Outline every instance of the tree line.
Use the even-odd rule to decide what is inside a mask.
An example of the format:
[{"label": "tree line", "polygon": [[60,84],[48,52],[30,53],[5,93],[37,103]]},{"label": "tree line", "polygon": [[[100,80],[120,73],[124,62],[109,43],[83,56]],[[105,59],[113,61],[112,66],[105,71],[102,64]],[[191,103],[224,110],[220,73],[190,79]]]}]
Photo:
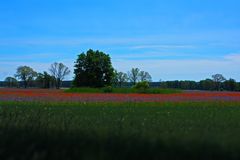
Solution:
[{"label": "tree line", "polygon": [[[112,65],[110,56],[103,52],[97,50],[95,51],[91,49],[84,53],[84,52],[78,55],[74,67],[74,78],[72,83],[72,87],[104,87],[108,86],[123,87],[124,84],[129,83],[133,86],[140,82],[152,82],[152,77],[148,72],[140,70],[139,68],[133,68],[126,73],[119,71],[115,70]],[[49,74],[46,70],[42,73],[38,73],[28,66],[21,66],[17,68],[17,71],[14,77],[8,77],[4,80],[8,87],[17,87],[20,80],[23,84],[24,88],[31,86],[35,86],[43,88],[55,88],[60,89],[62,82],[66,76],[70,74],[69,68],[62,63],[55,62],[51,65],[49,69]],[[165,88],[173,88],[191,90],[219,90],[240,91],[240,84],[233,79],[227,80],[222,74],[216,74],[211,77],[205,80],[201,80],[200,82],[190,81],[170,81],[160,82],[158,87]]]},{"label": "tree line", "polygon": [[240,91],[240,83],[235,80],[231,78],[227,80],[226,79],[223,81],[216,81],[216,79],[212,79],[208,78],[207,79],[199,81],[200,82],[192,81],[177,81],[179,80],[173,81],[168,81],[160,82],[159,85],[162,88],[172,88],[176,89],[193,90],[201,90],[218,91]]},{"label": "tree line", "polygon": [[[115,86],[122,87],[122,84],[126,82],[131,82],[134,86],[138,82],[148,81],[148,82],[152,81],[152,78],[148,72],[142,71],[138,68],[133,68],[127,73],[119,72],[112,67],[111,59],[109,55],[99,51],[95,51],[90,49],[85,53],[81,53],[78,57],[75,63],[75,67],[74,72],[75,76],[72,85],[74,87],[96,87]],[[21,66],[17,68],[16,74],[12,77],[7,77],[5,80],[6,85],[9,87],[19,87],[19,81],[25,88],[33,86],[43,88],[55,88],[60,89],[62,82],[66,76],[70,74],[69,68],[62,63],[55,62],[51,65],[49,69],[49,74],[46,70],[42,73],[38,73],[28,66]]]},{"label": "tree line", "polygon": [[150,74],[146,71],[142,71],[138,68],[132,68],[128,73],[120,72],[114,69],[112,65],[110,56],[100,51],[95,51],[90,49],[85,54],[84,52],[79,55],[75,63],[75,67],[74,72],[75,76],[73,82],[73,86],[76,87],[97,87],[112,86],[112,85],[116,86],[121,87],[124,82],[131,82],[134,86],[137,82],[141,82],[146,81],[151,82],[152,78]]},{"label": "tree line", "polygon": [[9,87],[18,87],[21,85],[18,83],[22,83],[24,87],[25,88],[33,86],[41,88],[54,88],[59,89],[61,86],[61,84],[65,77],[70,74],[70,72],[69,68],[62,63],[58,63],[56,62],[52,64],[51,65],[49,69],[50,74],[46,71],[42,72],[44,73],[39,73],[37,72],[32,68],[28,66],[20,66],[18,67],[15,75],[13,76],[15,77],[7,77],[5,80],[6,85]]}]

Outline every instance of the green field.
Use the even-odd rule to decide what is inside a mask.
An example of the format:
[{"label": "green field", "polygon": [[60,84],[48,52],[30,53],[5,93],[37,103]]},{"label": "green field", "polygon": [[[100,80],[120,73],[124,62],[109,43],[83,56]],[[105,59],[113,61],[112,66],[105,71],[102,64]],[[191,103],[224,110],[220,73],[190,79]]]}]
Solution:
[{"label": "green field", "polygon": [[228,102],[209,102],[204,103],[200,102],[172,103],[52,103],[0,102],[0,159],[19,160],[26,160],[30,159],[35,160],[55,159],[59,160],[78,159],[99,159],[103,160],[114,159],[202,159],[206,160],[211,159],[240,159],[240,103]]}]

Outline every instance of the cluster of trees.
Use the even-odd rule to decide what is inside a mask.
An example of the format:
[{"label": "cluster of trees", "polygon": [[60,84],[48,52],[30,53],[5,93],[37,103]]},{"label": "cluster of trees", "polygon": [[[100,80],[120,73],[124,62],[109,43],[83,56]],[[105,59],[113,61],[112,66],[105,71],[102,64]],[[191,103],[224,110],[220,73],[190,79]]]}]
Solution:
[{"label": "cluster of trees", "polygon": [[[74,79],[72,85],[75,87],[96,87],[113,86],[122,87],[124,84],[129,83],[134,86],[139,82],[151,82],[152,78],[150,74],[146,71],[142,71],[138,68],[133,68],[126,73],[115,70],[112,65],[110,56],[100,51],[95,51],[90,49],[85,54],[84,52],[78,55],[75,65],[74,74],[75,74]],[[21,66],[17,68],[17,71],[14,77],[8,77],[4,80],[8,87],[17,87],[19,84],[18,80],[20,80],[24,87],[26,88],[34,83],[36,87],[37,86],[43,88],[49,88],[54,87],[58,89],[61,87],[61,84],[64,79],[70,72],[70,70],[64,64],[55,62],[50,67],[49,72],[38,73],[30,67],[26,66]],[[224,76],[220,74],[214,74],[210,80],[210,78],[199,82],[191,81],[170,81],[160,82],[160,88],[175,88],[189,90],[219,90],[240,91],[240,84],[233,79],[226,80]]]},{"label": "cluster of trees", "polygon": [[236,91],[240,91],[240,83],[236,82],[237,81],[231,78],[227,80],[223,75],[219,74],[214,74],[210,80],[210,78],[203,80],[199,81],[201,82],[189,81],[170,81],[160,82],[160,86],[163,88],[173,88],[189,90],[208,90],[212,91],[216,90],[221,91],[219,90]]},{"label": "cluster of trees", "polygon": [[142,71],[138,68],[133,68],[127,73],[119,72],[115,70],[114,69],[112,65],[110,56],[109,55],[99,51],[95,51],[90,49],[85,53],[81,53],[78,57],[75,63],[75,67],[74,71],[75,77],[73,83],[74,86],[77,87],[87,86],[88,87],[101,87],[113,85],[117,86],[122,87],[123,83],[127,82],[131,82],[134,86],[137,82],[147,81],[151,81],[152,79],[149,73],[144,71]]},{"label": "cluster of trees", "polygon": [[7,77],[5,80],[6,85],[9,87],[19,87],[21,83],[25,88],[26,88],[33,85],[36,86],[43,88],[50,88],[54,87],[58,89],[60,88],[61,84],[61,83],[64,79],[70,72],[70,70],[64,64],[55,62],[50,66],[49,73],[45,71],[42,73],[38,73],[32,68],[28,66],[20,66],[18,67],[15,75],[13,76],[15,77]]},{"label": "cluster of trees", "polygon": [[150,82],[152,81],[152,77],[151,76],[148,72],[144,71],[142,71],[138,68],[132,68],[131,70],[126,73],[122,72],[114,71],[114,75],[113,84],[116,86],[122,87],[124,83],[130,82],[132,85],[136,85],[136,83],[141,82],[145,82],[143,81]]}]

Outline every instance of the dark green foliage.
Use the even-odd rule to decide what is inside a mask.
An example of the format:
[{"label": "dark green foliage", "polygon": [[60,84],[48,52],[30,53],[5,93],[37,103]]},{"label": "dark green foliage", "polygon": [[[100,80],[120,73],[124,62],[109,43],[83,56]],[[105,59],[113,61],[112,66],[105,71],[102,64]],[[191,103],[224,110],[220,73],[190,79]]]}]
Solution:
[{"label": "dark green foliage", "polygon": [[239,124],[240,104],[228,102],[206,102],[166,103],[60,103],[51,103],[47,104],[43,103],[7,103],[0,102],[0,159],[5,160],[9,159],[14,160],[41,160],[52,159],[65,160],[80,159],[85,160],[96,159],[100,160],[145,159],[151,160],[156,159],[170,159],[174,160],[199,159],[210,160],[214,159],[221,160],[226,160],[240,159],[240,141],[239,137],[240,131]]},{"label": "dark green foliage", "polygon": [[134,88],[139,89],[148,89],[149,87],[149,83],[146,81],[141,81],[143,82],[138,82],[134,87]]},{"label": "dark green foliage", "polygon": [[18,81],[13,77],[7,77],[5,80],[5,82],[6,86],[11,88],[12,87],[18,87]]},{"label": "dark green foliage", "polygon": [[231,91],[237,91],[238,89],[238,85],[234,79],[228,79],[230,80],[226,80],[223,84],[224,89]]},{"label": "dark green foliage", "polygon": [[199,89],[199,83],[194,81],[181,81],[175,80],[177,81],[170,81],[160,82],[160,87],[163,88],[174,88],[188,90],[194,90]]},{"label": "dark green foliage", "polygon": [[200,84],[200,88],[203,90],[215,90],[215,85],[214,81],[210,79],[205,79],[207,80],[201,80],[199,86]]},{"label": "dark green foliage", "polygon": [[207,79],[205,80],[201,80],[200,82],[190,81],[171,81],[159,82],[161,88],[172,88],[188,90],[203,90],[216,91],[220,89],[220,90],[233,91],[240,91],[239,84],[234,79],[230,79],[223,82],[215,82],[211,79]]},{"label": "dark green foliage", "polygon": [[38,75],[36,79],[37,85],[41,88],[50,88],[54,86],[54,77],[50,75],[46,72],[42,72],[44,73],[38,73]]},{"label": "dark green foliage", "polygon": [[135,89],[140,93],[146,93],[147,91],[150,87],[149,88],[149,84],[147,81],[143,81],[141,82],[135,83],[137,84],[132,87]]},{"label": "dark green foliage", "polygon": [[104,93],[112,93],[113,91],[113,87],[111,86],[107,86],[103,88],[102,89]]},{"label": "dark green foliage", "polygon": [[219,90],[217,91],[223,90],[222,84],[226,79],[223,75],[219,74],[214,74],[216,75],[212,75],[212,78],[214,82],[215,86],[215,90]]},{"label": "dark green foliage", "polygon": [[175,80],[177,81],[172,81],[160,82],[160,87],[165,88],[172,88],[190,90],[207,90],[214,91],[218,90],[236,91],[240,91],[240,89],[239,85],[235,80],[231,78],[228,80],[226,80],[224,76],[220,74],[216,74],[212,76],[212,79],[201,80],[200,82],[192,81],[181,81]]},{"label": "dark green foliage", "polygon": [[16,71],[15,77],[23,81],[24,87],[25,88],[29,87],[28,86],[34,79],[37,75],[37,71],[36,73],[31,67],[27,66],[21,66],[17,68],[17,73]]},{"label": "dark green foliage", "polygon": [[68,93],[103,93],[102,89],[101,88],[97,88],[83,87],[77,87],[79,88],[72,87],[74,88],[66,89],[65,92]]},{"label": "dark green foliage", "polygon": [[113,69],[111,61],[110,56],[102,52],[98,51],[94,51],[90,49],[89,51],[88,49],[87,54],[83,53],[79,55],[77,60],[75,63],[75,71],[74,69],[75,76],[74,81],[73,83],[75,87],[79,87],[83,86],[90,87],[101,87],[111,85],[113,78],[114,74],[113,73],[114,69]]}]

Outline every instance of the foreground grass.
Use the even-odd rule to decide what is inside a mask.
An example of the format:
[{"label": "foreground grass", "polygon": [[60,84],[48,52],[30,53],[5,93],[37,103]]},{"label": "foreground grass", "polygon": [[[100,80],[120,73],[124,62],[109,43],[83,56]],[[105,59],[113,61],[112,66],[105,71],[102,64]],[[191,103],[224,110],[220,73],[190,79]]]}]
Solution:
[{"label": "foreground grass", "polygon": [[102,88],[94,88],[83,87],[79,88],[74,88],[66,89],[65,92],[70,93],[138,93],[155,94],[165,94],[180,93],[183,91],[175,89],[170,89],[154,88],[150,88],[145,90],[130,88],[111,88],[109,91],[108,87]]},{"label": "foreground grass", "polygon": [[0,102],[0,160],[9,159],[13,160],[18,159],[26,160],[31,159],[37,160],[54,159],[62,160],[71,159],[100,159],[104,160],[111,159],[202,159],[240,159],[240,103],[228,102],[208,102],[160,103],[51,103],[7,102]]}]

